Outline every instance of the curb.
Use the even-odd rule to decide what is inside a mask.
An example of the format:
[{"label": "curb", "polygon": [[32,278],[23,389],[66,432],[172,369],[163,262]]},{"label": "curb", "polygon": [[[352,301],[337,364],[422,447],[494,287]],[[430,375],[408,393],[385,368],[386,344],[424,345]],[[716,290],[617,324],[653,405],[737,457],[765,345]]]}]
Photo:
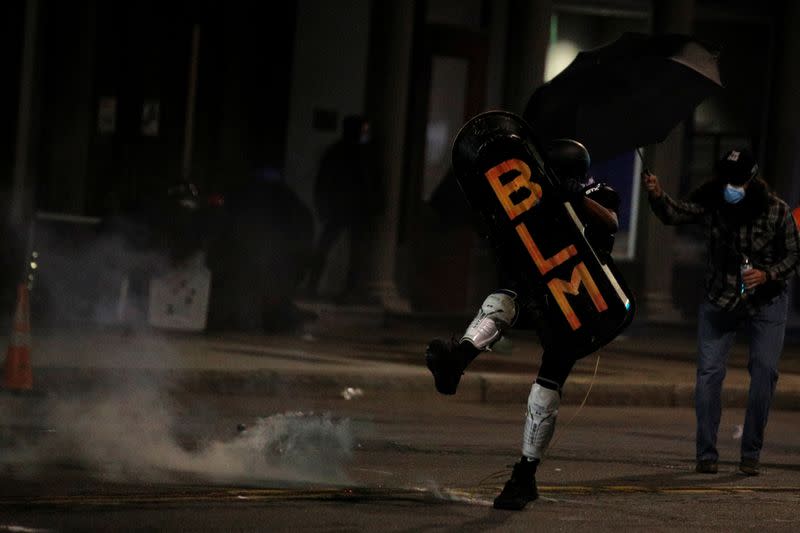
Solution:
[{"label": "curb", "polygon": [[[342,398],[343,391],[349,387],[361,389],[366,397],[382,397],[412,401],[434,398],[451,401],[491,404],[526,404],[531,386],[530,378],[504,374],[478,373],[464,376],[456,396],[442,396],[435,392],[430,378],[425,371],[402,374],[393,373],[333,372],[315,374],[266,370],[142,369],[49,367],[37,369],[32,397],[54,397],[128,390],[138,387],[148,387],[174,394],[183,393],[273,397],[287,395],[312,395],[316,398]],[[671,384],[649,383],[634,384],[600,379],[576,378],[565,385],[562,405],[579,405],[585,400],[589,406],[622,406],[693,407],[694,385],[686,383]],[[773,402],[773,409],[800,411],[800,390],[784,390],[778,387]],[[742,408],[746,406],[748,391],[745,387],[723,387],[722,407]]]}]

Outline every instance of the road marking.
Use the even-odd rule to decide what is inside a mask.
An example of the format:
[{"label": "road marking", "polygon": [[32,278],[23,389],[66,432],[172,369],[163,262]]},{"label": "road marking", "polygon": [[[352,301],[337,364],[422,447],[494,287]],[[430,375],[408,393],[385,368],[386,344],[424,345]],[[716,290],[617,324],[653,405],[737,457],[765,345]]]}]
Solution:
[{"label": "road marking", "polygon": [[27,527],[13,524],[0,524],[0,532],[21,533],[45,533],[53,531],[49,529],[31,528]]},{"label": "road marking", "polygon": [[663,487],[635,485],[565,485],[561,486],[538,486],[540,492],[566,493],[582,494],[591,493],[613,493],[630,494],[641,493],[664,494],[733,494],[761,492],[766,493],[800,493],[800,487],[784,486],[670,486]]},{"label": "road marking", "polygon": [[0,507],[34,506],[45,507],[79,506],[86,507],[113,507],[203,503],[244,501],[251,502],[261,502],[295,500],[387,500],[410,499],[420,500],[436,498],[432,492],[423,490],[400,488],[304,488],[220,489],[197,488],[182,491],[151,493],[83,494],[56,496],[41,496],[10,498],[0,498]]},{"label": "road marking", "polygon": [[[380,501],[405,500],[422,502],[449,501],[480,505],[490,505],[494,495],[498,493],[500,486],[488,485],[482,487],[424,488],[420,487],[404,488],[364,487],[342,488],[256,488],[248,489],[226,488],[201,488],[154,493],[82,494],[58,496],[40,496],[0,498],[0,508],[28,506],[45,507],[120,507],[232,502],[263,503],[292,500],[353,501]],[[630,485],[545,485],[539,487],[540,493],[553,495],[630,494],[652,494],[663,495],[686,494],[711,494],[800,493],[800,487],[794,486],[681,486],[665,487]]]}]

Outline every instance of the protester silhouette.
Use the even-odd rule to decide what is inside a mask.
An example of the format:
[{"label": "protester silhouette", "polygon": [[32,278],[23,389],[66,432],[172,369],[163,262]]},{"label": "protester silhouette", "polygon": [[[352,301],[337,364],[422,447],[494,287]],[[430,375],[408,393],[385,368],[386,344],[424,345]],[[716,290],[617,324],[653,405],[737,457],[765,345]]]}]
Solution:
[{"label": "protester silhouette", "polygon": [[318,295],[320,280],[325,269],[329,253],[333,246],[342,235],[349,236],[349,257],[344,288],[340,297],[354,298],[359,264],[358,258],[363,255],[367,229],[373,216],[383,209],[383,198],[380,178],[373,173],[370,140],[370,122],[360,115],[349,115],[343,119],[341,138],[327,148],[321,158],[313,192],[314,205],[321,223],[321,229],[316,244],[307,282],[307,288],[310,295]]}]

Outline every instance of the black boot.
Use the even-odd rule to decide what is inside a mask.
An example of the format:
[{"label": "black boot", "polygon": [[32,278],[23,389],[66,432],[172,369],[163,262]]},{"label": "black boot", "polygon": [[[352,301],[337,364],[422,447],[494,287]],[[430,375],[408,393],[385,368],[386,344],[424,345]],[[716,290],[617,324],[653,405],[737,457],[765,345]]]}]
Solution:
[{"label": "black boot", "polygon": [[539,460],[530,461],[526,458],[522,456],[521,461],[514,465],[511,477],[506,483],[502,491],[494,500],[494,508],[508,510],[520,510],[524,508],[528,502],[532,501],[538,498],[538,493],[535,478],[535,473]]},{"label": "black boot", "polygon": [[439,339],[435,339],[427,345],[425,357],[427,366],[433,375],[436,389],[442,394],[449,395],[455,394],[462,374],[467,365],[476,357],[480,351],[468,342],[459,343],[453,340],[446,342]]}]

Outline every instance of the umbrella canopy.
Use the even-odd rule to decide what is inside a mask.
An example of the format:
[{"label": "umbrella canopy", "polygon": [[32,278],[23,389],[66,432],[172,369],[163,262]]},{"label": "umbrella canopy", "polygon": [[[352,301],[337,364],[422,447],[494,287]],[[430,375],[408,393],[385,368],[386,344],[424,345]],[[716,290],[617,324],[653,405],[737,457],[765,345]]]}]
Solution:
[{"label": "umbrella canopy", "polygon": [[680,35],[650,35],[635,33],[626,33],[610,44],[580,53],[571,64],[553,79],[536,90],[530,99],[523,115],[540,141],[566,137],[575,139],[585,144],[593,159],[602,160],[634,148],[663,141],[669,133],[679,122],[688,117],[697,105],[721,87],[717,53],[691,37]]}]

